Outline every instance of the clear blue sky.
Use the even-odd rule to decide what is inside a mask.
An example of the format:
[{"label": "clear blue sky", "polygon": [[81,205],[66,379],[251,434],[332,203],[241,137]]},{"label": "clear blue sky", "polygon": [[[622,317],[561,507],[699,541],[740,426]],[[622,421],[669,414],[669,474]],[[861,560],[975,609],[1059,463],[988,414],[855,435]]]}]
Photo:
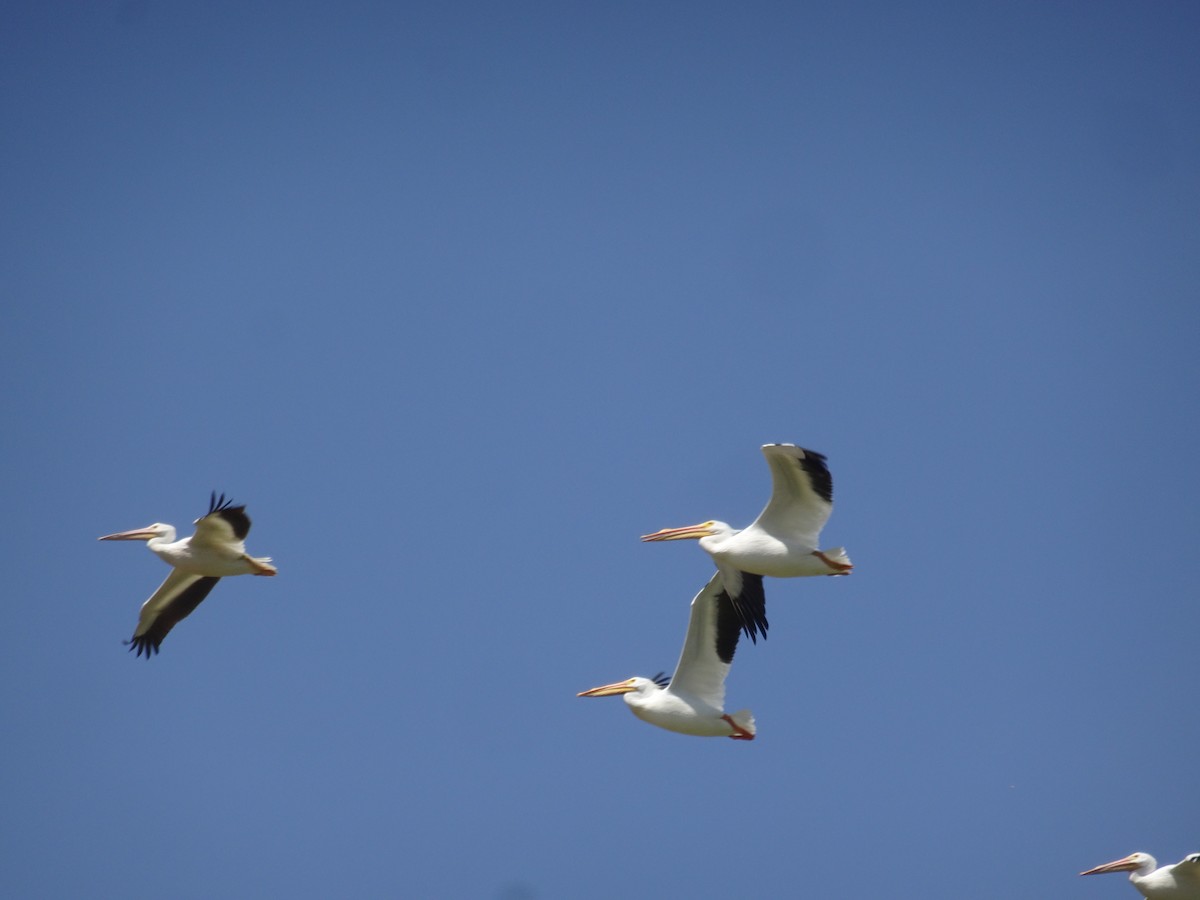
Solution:
[{"label": "clear blue sky", "polygon": [[[0,894],[21,898],[387,897],[510,900],[769,897],[1135,898],[1121,876],[1078,879],[1076,872],[1140,848],[1170,863],[1200,848],[1197,404],[1200,381],[1200,8],[1192,3],[129,3],[8,3],[0,7],[1,372],[5,480]],[[828,454],[837,495],[825,542],[848,547],[857,567],[851,578],[768,581],[770,641],[738,650],[727,699],[758,717],[757,742],[685,738],[639,723],[618,700],[577,700],[577,690],[675,665],[691,600],[712,569],[694,544],[641,545],[638,534],[713,517],[747,524],[768,495],[762,442],[796,442]],[[228,578],[147,664],[125,652],[139,606],[168,572],[143,546],[97,543],[96,536],[163,520],[189,529],[214,488],[249,504],[251,553],[275,557],[278,579]]]}]

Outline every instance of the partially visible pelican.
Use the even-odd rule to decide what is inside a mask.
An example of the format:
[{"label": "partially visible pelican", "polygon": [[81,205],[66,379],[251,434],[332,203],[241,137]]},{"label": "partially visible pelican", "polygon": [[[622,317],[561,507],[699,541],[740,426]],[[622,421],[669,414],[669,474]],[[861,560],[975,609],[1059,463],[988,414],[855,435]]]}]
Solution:
[{"label": "partially visible pelican", "polygon": [[746,634],[754,641],[759,630],[765,639],[768,626],[761,576],[784,577],[849,574],[853,567],[843,548],[817,549],[820,533],[832,510],[832,480],[824,455],[792,444],[769,444],[761,447],[771,470],[773,489],[769,502],[752,524],[740,531],[723,522],[711,520],[696,525],[664,529],[641,537],[644,542],[695,539],[713,557]]},{"label": "partially visible pelican", "polygon": [[1130,872],[1129,880],[1142,895],[1150,900],[1200,900],[1200,853],[1190,854],[1178,863],[1158,868],[1154,857],[1144,852],[1136,852],[1128,856],[1079,873],[1089,875],[1114,872]]},{"label": "partially visible pelican", "polygon": [[131,640],[126,642],[137,656],[145,655],[148,660],[175,624],[195,610],[222,577],[246,574],[273,576],[278,574],[269,557],[258,558],[247,555],[244,544],[251,523],[244,506],[235,506],[222,495],[218,498],[213,491],[208,513],[195,521],[196,530],[193,536],[176,541],[176,529],[169,524],[155,523],[144,528],[102,536],[99,540],[145,540],[149,549],[174,568],[150,598],[142,606],[138,624]]},{"label": "partially visible pelican", "polygon": [[726,736],[738,740],[753,740],[756,733],[754,718],[748,709],[729,714],[724,713],[725,682],[739,638],[740,624],[719,574],[715,574],[693,600],[685,642],[673,676],[668,680],[660,674],[652,679],[638,677],[580,692],[579,697],[595,697],[621,694],[633,713],[640,719],[670,731],[697,736]]}]

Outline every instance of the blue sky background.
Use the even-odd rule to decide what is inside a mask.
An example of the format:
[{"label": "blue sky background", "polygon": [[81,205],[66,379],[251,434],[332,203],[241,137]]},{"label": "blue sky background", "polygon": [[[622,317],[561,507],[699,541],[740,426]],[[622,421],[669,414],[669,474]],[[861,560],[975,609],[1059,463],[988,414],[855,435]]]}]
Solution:
[{"label": "blue sky background", "polygon": [[[1200,8],[1192,3],[549,3],[481,4],[123,2],[0,6],[3,445],[5,477],[0,894],[28,897],[418,897],[526,900],[689,897],[1114,898],[1135,896],[1121,876],[1078,879],[1076,872],[1140,848],[1170,863],[1200,848],[1197,400],[1200,326]],[[577,690],[674,666],[692,598],[711,570],[694,544],[641,545],[640,533],[714,517],[745,525],[764,504],[769,484],[760,443],[796,442],[829,455],[838,502],[824,541],[847,546],[857,566],[851,578],[769,581],[770,641],[738,650],[727,700],[757,714],[757,742],[684,738],[639,723],[618,700],[577,700]],[[140,545],[98,544],[96,536],[163,520],[189,529],[214,487],[249,505],[251,553],[275,557],[278,579],[228,578],[147,664],[124,651],[140,607],[168,570]]]}]

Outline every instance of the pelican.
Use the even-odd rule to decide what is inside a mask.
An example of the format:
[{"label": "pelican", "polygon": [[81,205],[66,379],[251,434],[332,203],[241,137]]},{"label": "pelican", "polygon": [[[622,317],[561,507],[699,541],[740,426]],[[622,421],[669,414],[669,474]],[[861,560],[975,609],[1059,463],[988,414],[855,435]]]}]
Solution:
[{"label": "pelican", "polygon": [[641,537],[642,542],[699,539],[700,547],[712,556],[747,636],[755,643],[758,630],[765,639],[768,626],[761,576],[784,577],[849,574],[853,567],[843,547],[818,550],[819,535],[832,510],[832,480],[823,454],[791,444],[768,444],[761,447],[771,471],[773,487],[771,499],[753,523],[740,531],[723,522],[712,520],[695,525],[664,529]]},{"label": "pelican", "polygon": [[247,554],[243,545],[251,524],[243,506],[235,506],[222,495],[218,498],[214,490],[208,513],[194,522],[196,529],[193,536],[176,541],[176,529],[169,524],[155,523],[144,528],[102,536],[100,541],[145,540],[149,549],[174,568],[172,572],[141,608],[139,621],[131,640],[126,642],[137,656],[145,655],[146,659],[159,652],[161,642],[176,624],[196,609],[222,577],[246,574],[273,576],[278,573],[269,557],[257,558]]},{"label": "pelican", "polygon": [[1190,854],[1178,863],[1158,868],[1154,857],[1144,852],[1136,852],[1128,856],[1079,873],[1089,875],[1113,872],[1130,872],[1129,880],[1142,895],[1150,900],[1200,900],[1200,853]]},{"label": "pelican", "polygon": [[740,623],[719,575],[715,574],[693,600],[685,642],[673,676],[668,681],[661,673],[653,678],[636,677],[580,692],[578,697],[622,696],[637,718],[670,731],[697,736],[727,736],[736,740],[753,740],[756,733],[754,718],[748,709],[730,714],[724,712],[725,682],[739,638]]}]

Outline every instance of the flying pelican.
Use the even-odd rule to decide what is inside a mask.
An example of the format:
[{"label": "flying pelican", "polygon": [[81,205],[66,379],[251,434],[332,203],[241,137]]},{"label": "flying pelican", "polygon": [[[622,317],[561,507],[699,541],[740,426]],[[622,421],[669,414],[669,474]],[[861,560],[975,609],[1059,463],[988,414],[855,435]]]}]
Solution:
[{"label": "flying pelican", "polygon": [[208,513],[195,521],[196,531],[191,537],[176,541],[176,529],[169,524],[155,523],[144,528],[102,536],[99,540],[144,540],[151,551],[173,567],[173,571],[141,608],[139,621],[131,640],[126,642],[137,656],[145,655],[148,660],[174,626],[196,609],[222,577],[245,574],[272,576],[278,574],[269,557],[255,558],[246,553],[244,543],[251,523],[244,506],[235,506],[222,495],[218,498],[214,490]]},{"label": "flying pelican", "polygon": [[819,535],[832,510],[832,479],[823,454],[791,444],[768,444],[761,447],[771,470],[773,487],[771,499],[753,523],[740,531],[723,522],[711,520],[696,525],[664,529],[641,537],[642,542],[699,539],[699,545],[713,557],[746,634],[755,642],[759,629],[765,639],[768,626],[761,576],[784,577],[849,574],[853,567],[843,547],[818,550]]},{"label": "flying pelican", "polygon": [[652,679],[638,677],[580,692],[578,697],[596,697],[622,694],[626,703],[638,718],[670,731],[697,736],[726,736],[738,740],[753,740],[756,733],[754,718],[748,709],[731,714],[724,713],[725,679],[729,671],[739,637],[740,623],[719,575],[715,574],[693,600],[685,642],[673,676],[668,680],[660,673]]},{"label": "flying pelican", "polygon": [[1157,868],[1155,857],[1143,852],[1136,852],[1128,856],[1079,873],[1085,875],[1130,871],[1129,880],[1142,895],[1150,900],[1200,900],[1200,853],[1190,854],[1178,863]]}]

